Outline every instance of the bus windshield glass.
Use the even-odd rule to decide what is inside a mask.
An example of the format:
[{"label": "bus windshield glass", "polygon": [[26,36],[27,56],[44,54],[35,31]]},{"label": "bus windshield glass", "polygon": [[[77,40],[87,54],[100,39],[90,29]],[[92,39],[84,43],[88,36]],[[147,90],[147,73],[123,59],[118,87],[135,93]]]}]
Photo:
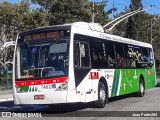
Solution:
[{"label": "bus windshield glass", "polygon": [[48,34],[52,32],[39,33],[28,35],[20,36],[17,44],[16,67],[16,79],[22,79],[47,77],[51,77],[66,76],[68,73],[68,58],[69,52],[68,54],[69,48],[69,36],[70,32],[69,30],[67,31],[52,31],[53,34],[49,36]]}]

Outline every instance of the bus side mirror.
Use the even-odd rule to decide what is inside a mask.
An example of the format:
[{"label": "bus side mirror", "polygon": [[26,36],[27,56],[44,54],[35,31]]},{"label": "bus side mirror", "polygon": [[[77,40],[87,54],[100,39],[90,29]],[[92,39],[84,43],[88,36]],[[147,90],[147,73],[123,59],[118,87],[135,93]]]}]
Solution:
[{"label": "bus side mirror", "polygon": [[15,42],[13,41],[9,42],[7,42],[3,45],[4,59],[5,64],[11,63],[12,64],[13,63],[13,59],[15,46]]}]

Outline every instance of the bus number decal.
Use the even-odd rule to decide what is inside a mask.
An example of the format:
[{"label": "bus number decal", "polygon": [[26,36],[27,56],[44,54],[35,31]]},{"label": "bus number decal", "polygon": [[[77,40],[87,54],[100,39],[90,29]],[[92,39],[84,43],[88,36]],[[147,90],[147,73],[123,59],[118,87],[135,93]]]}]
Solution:
[{"label": "bus number decal", "polygon": [[41,89],[55,89],[56,87],[56,85],[54,84],[47,84],[45,85],[41,85]]}]

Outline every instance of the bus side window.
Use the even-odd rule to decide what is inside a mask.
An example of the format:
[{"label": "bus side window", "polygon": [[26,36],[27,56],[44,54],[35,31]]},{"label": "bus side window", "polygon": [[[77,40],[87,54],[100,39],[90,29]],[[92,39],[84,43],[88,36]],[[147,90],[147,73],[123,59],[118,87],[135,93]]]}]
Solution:
[{"label": "bus side window", "polygon": [[90,67],[90,58],[89,49],[89,45],[86,43],[76,43],[75,46],[75,67]]},{"label": "bus side window", "polygon": [[142,54],[141,59],[144,64],[143,67],[152,67],[153,63],[153,59],[151,49],[149,48],[142,48]]},{"label": "bus side window", "polygon": [[106,51],[107,55],[108,67],[108,68],[112,68],[116,67],[115,53],[115,47],[114,43],[113,43],[109,41],[107,41],[106,44],[106,49],[107,53]]},{"label": "bus side window", "polygon": [[124,48],[125,53],[126,67],[129,68],[135,68],[136,66],[135,53],[133,47],[128,46],[130,45],[125,45]]},{"label": "bus side window", "polygon": [[75,50],[74,57],[74,64],[76,68],[80,67],[80,54],[79,43],[75,43],[74,46],[74,52]]},{"label": "bus side window", "polygon": [[90,60],[89,49],[89,45],[87,44],[80,44],[80,55],[81,61],[80,59],[81,63],[80,61],[81,65],[80,63],[81,67],[89,67],[90,65]]},{"label": "bus side window", "polygon": [[123,44],[119,43],[117,43],[116,46],[116,54],[117,66],[118,68],[122,68],[126,67],[124,55],[126,55],[124,53],[124,49]]}]

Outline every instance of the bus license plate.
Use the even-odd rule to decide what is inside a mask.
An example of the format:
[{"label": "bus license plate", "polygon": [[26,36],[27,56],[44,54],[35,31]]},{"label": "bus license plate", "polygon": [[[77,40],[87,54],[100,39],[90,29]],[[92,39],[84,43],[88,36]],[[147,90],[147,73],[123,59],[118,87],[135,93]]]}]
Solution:
[{"label": "bus license plate", "polygon": [[41,100],[45,99],[45,96],[43,95],[34,95],[34,100]]},{"label": "bus license plate", "polygon": [[54,84],[49,84],[45,85],[41,85],[41,88],[44,89],[55,89],[56,87],[56,85]]}]

